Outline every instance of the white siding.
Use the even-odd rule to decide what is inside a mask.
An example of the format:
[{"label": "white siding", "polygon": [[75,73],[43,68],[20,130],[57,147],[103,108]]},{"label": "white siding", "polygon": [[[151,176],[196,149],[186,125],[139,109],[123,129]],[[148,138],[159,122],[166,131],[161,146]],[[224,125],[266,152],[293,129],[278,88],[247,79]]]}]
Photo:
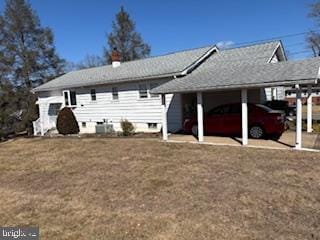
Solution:
[{"label": "white siding", "polygon": [[[73,109],[73,111],[79,123],[80,131],[82,133],[95,133],[95,126],[97,122],[107,122],[114,125],[113,126],[116,131],[121,131],[120,122],[122,119],[126,119],[133,123],[137,132],[159,132],[162,126],[161,109],[161,97],[151,97],[149,90],[151,83],[163,83],[163,78],[157,81],[140,82],[105,86],[98,86],[85,88],[69,89],[70,90],[76,91],[77,107]],[[167,94],[166,96],[168,109],[168,131],[173,132],[180,129],[182,120],[182,111],[180,95]],[[138,85],[142,83],[146,83],[148,88],[148,98],[139,98],[139,89]],[[112,87],[117,87],[119,92],[119,100],[112,100]],[[96,101],[92,101],[90,92],[91,88],[96,90]],[[148,123],[157,123],[157,129],[148,129]],[[82,122],[86,122],[86,128],[82,127]]]}]

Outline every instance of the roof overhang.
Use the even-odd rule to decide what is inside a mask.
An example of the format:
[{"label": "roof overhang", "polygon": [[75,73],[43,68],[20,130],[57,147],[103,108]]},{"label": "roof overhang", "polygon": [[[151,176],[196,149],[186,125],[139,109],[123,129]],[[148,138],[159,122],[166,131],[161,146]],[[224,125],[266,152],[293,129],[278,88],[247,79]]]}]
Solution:
[{"label": "roof overhang", "polygon": [[220,68],[213,69],[209,68],[200,70],[182,78],[170,81],[152,90],[151,93],[159,94],[180,93],[186,93],[203,91],[211,91],[234,90],[246,88],[262,88],[280,86],[292,86],[297,84],[306,85],[310,84],[314,85],[318,85],[318,80],[320,77],[320,58],[314,58],[298,61],[290,61],[274,63],[269,63],[261,65],[249,65],[242,67],[230,69],[226,68],[218,69]]},{"label": "roof overhang", "polygon": [[67,89],[78,88],[88,87],[93,86],[97,86],[108,85],[118,83],[123,84],[121,83],[135,82],[148,80],[163,79],[172,79],[176,76],[180,76],[181,72],[174,72],[172,73],[158,75],[148,76],[136,78],[128,78],[112,80],[107,82],[92,82],[84,84],[66,84],[62,87],[51,87],[45,88],[43,87],[42,86],[40,90],[38,87],[32,89],[31,92],[33,93],[50,91]]},{"label": "roof overhang", "polygon": [[253,84],[238,84],[222,86],[215,86],[207,88],[190,88],[186,90],[182,90],[162,91],[151,91],[151,93],[158,94],[164,94],[185,93],[205,92],[222,91],[228,91],[244,89],[255,89],[259,88],[278,87],[293,87],[298,84],[299,85],[316,85],[320,87],[315,79],[300,79],[302,80],[286,81],[282,81],[269,83]]}]

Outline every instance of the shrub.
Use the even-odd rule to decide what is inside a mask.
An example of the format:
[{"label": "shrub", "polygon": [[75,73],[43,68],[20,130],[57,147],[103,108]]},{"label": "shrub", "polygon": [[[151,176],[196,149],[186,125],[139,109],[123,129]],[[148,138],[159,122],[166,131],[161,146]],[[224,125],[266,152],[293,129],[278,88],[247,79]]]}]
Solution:
[{"label": "shrub", "polygon": [[320,133],[320,123],[316,123],[313,125],[313,129],[315,133]]},{"label": "shrub", "polygon": [[134,132],[134,127],[132,123],[126,119],[125,120],[121,120],[121,126],[123,135],[126,136],[132,135]]},{"label": "shrub", "polygon": [[67,107],[64,107],[59,113],[57,119],[57,129],[59,133],[64,135],[71,134],[78,134],[79,132],[79,126],[77,121],[71,109]]}]

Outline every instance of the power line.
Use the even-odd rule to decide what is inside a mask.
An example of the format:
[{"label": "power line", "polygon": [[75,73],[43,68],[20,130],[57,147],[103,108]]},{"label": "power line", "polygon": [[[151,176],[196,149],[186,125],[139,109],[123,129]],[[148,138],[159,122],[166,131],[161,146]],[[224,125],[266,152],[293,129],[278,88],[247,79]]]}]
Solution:
[{"label": "power line", "polygon": [[284,46],[287,48],[296,46],[305,45],[306,45],[306,42],[298,42],[300,43],[295,43],[287,45]]},{"label": "power line", "polygon": [[292,52],[292,54],[289,50],[288,54],[291,55],[296,55],[304,53],[312,53],[312,51],[310,50],[306,50],[304,51]]},{"label": "power line", "polygon": [[309,34],[307,33],[313,32],[320,31],[320,29],[311,29],[313,30],[302,32],[296,33],[284,35],[276,36],[269,38],[263,39],[252,41],[237,43],[230,46],[237,46],[248,45],[257,43],[266,42],[274,40],[280,40],[282,39],[294,37]]}]

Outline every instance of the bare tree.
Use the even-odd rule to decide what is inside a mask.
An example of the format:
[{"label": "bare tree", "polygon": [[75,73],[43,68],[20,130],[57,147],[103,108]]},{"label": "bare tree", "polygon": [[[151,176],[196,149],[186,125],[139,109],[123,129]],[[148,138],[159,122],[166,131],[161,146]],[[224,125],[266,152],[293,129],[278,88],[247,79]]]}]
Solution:
[{"label": "bare tree", "polygon": [[309,47],[312,51],[315,58],[316,57],[320,56],[320,35],[319,33],[311,32],[308,35],[306,41],[307,39],[308,49]]},{"label": "bare tree", "polygon": [[96,67],[105,65],[105,61],[101,57],[94,55],[86,55],[86,56],[81,62],[77,64],[76,68],[79,69],[83,69]]},{"label": "bare tree", "polygon": [[[306,39],[308,48],[309,48],[312,50],[314,57],[316,57],[320,56],[320,34],[313,31],[312,31],[307,35]],[[314,20],[319,26],[320,24],[320,1],[317,2],[311,5],[310,10],[310,12],[308,16]]]}]

